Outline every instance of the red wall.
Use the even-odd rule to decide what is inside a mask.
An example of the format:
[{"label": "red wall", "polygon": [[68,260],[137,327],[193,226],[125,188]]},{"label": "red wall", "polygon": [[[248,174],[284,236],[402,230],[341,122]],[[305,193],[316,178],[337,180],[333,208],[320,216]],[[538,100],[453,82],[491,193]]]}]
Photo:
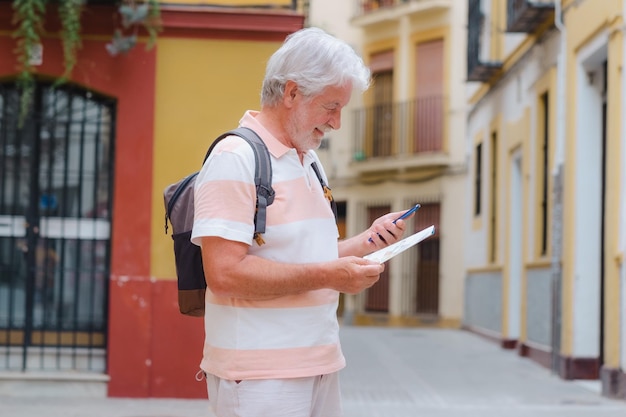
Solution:
[{"label": "red wall", "polygon": [[176,282],[162,280],[152,281],[145,279],[128,279],[116,278],[111,285],[111,299],[116,301],[111,304],[110,322],[109,371],[111,379],[109,386],[109,395],[117,397],[153,397],[206,398],[206,386],[204,381],[198,382],[195,378],[202,353],[204,330],[201,318],[183,316],[178,312]]}]

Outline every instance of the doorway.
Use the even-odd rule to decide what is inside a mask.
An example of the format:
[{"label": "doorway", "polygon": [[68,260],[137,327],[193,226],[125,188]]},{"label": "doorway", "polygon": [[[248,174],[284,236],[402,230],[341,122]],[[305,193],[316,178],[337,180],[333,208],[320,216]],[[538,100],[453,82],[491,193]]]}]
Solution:
[{"label": "doorway", "polygon": [[45,83],[37,83],[34,91],[32,111],[20,122],[20,91],[14,83],[2,83],[0,87],[0,370],[57,370],[106,371],[105,352],[107,341],[108,293],[112,200],[115,111],[115,100],[69,85],[55,87]]},{"label": "doorway", "polygon": [[[386,267],[379,279],[375,284],[366,291],[366,295],[365,310],[368,312],[389,312],[389,292],[390,286],[389,267]],[[368,219],[368,224],[372,224],[374,220],[390,212],[392,208],[388,205],[383,206],[374,206],[368,207],[367,213]]]}]

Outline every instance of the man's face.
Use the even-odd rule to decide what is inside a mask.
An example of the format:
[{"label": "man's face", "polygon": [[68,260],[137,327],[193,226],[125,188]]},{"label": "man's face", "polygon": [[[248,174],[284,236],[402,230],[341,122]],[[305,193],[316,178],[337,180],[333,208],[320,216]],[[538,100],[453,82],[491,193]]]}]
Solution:
[{"label": "man's face", "polygon": [[292,141],[293,146],[300,152],[318,148],[326,132],[339,129],[341,125],[341,111],[345,105],[349,102],[353,87],[349,84],[341,87],[335,86],[326,88],[318,95],[310,97],[302,96],[299,92],[295,100],[286,129]]}]

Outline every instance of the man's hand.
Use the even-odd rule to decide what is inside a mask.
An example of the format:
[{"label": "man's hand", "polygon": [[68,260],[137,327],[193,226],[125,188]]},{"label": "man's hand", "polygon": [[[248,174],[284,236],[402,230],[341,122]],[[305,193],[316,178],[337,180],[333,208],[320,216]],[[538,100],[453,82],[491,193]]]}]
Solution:
[{"label": "man's hand", "polygon": [[375,220],[367,231],[368,241],[371,251],[377,250],[393,244],[402,238],[406,228],[406,224],[404,220],[398,220],[394,222],[394,220],[401,216],[404,212],[392,212],[394,213],[389,213]]},{"label": "man's hand", "polygon": [[336,271],[336,279],[333,280],[332,288],[340,292],[351,294],[356,294],[370,287],[376,283],[380,277],[380,275],[384,270],[384,265],[357,257],[351,256],[344,257],[332,262],[331,268]]},{"label": "man's hand", "polygon": [[[390,245],[396,242],[402,238],[406,229],[406,223],[404,219],[393,222],[406,212],[404,211],[389,213],[376,219],[368,229],[353,237],[339,242],[339,257],[352,256],[364,256]],[[409,215],[406,219],[410,219],[414,214]]]}]

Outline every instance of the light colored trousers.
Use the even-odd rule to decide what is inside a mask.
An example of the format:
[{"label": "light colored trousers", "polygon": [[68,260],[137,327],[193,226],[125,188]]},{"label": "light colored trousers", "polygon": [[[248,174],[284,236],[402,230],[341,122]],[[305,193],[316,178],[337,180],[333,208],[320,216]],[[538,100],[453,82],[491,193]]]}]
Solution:
[{"label": "light colored trousers", "polygon": [[206,375],[209,400],[214,413],[218,417],[342,417],[338,372],[331,374],[312,377],[271,380],[244,380],[239,382],[222,379],[210,374]]}]

